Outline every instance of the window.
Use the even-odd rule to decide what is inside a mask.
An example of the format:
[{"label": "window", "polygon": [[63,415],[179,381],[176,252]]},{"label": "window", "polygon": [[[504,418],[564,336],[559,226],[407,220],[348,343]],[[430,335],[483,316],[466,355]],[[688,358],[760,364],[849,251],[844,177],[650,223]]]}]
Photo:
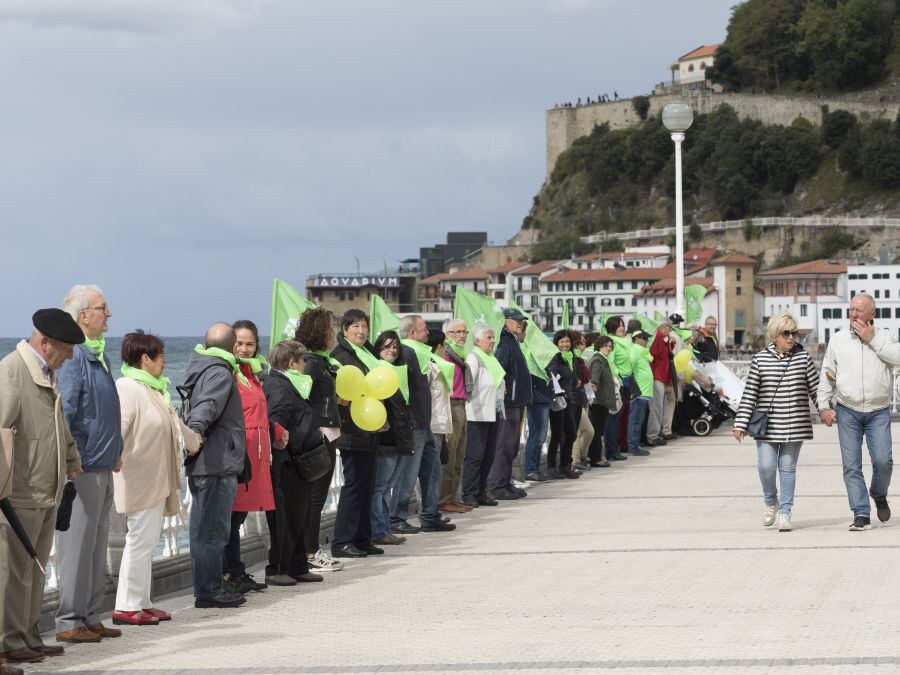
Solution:
[{"label": "window", "polygon": [[615,306],[625,306],[625,300],[622,298],[616,298],[615,301]]},{"label": "window", "polygon": [[850,295],[851,298],[855,297],[856,293],[856,291],[855,290],[851,290]]},{"label": "window", "polygon": [[611,299],[609,298],[602,298],[601,301],[601,306],[606,307],[611,306]]},{"label": "window", "polygon": [[562,300],[558,298],[557,298],[556,302],[556,306],[558,307],[562,307]]},{"label": "window", "polygon": [[887,299],[891,298],[890,297],[890,290],[885,290],[884,294],[884,298]]},{"label": "window", "polygon": [[832,317],[832,310],[829,308],[823,308],[822,313],[822,318],[825,319],[831,319]]},{"label": "window", "polygon": [[522,295],[517,295],[516,298],[516,302],[519,306],[523,306],[524,304],[524,299]]},{"label": "window", "polygon": [[896,318],[900,319],[900,307],[896,307],[894,311],[894,318]]},{"label": "window", "polygon": [[826,328],[825,331],[825,340],[827,343],[830,339],[830,332],[831,332],[829,328]]},{"label": "window", "polygon": [[843,312],[841,308],[834,308],[832,311],[832,318],[837,319],[841,319],[843,315]]},{"label": "window", "polygon": [[568,291],[572,291],[574,290],[574,286],[573,282],[568,282]]},{"label": "window", "polygon": [[736,281],[741,281],[742,279],[742,270],[739,268],[737,268],[736,271]]},{"label": "window", "polygon": [[539,301],[538,296],[534,295],[531,296],[531,301],[530,303],[531,307],[538,307],[539,305]]},{"label": "window", "polygon": [[577,301],[578,308],[579,307],[583,307],[584,305],[584,300],[583,298],[579,298]]},{"label": "window", "polygon": [[868,274],[859,274],[858,277],[858,279],[863,280],[867,280],[868,278]]},{"label": "window", "polygon": [[807,315],[807,309],[808,305],[804,304],[800,304],[800,316],[802,317],[806,317]]},{"label": "window", "polygon": [[736,286],[736,294],[737,296],[741,296],[742,294],[742,287],[738,286],[737,288]]},{"label": "window", "polygon": [[577,322],[579,325],[583,325],[584,323],[584,318],[582,315],[578,315],[577,318]]},{"label": "window", "polygon": [[618,281],[617,284],[617,288],[618,290],[622,290],[623,288],[623,283],[622,281]]},{"label": "window", "polygon": [[552,299],[548,298],[545,302],[545,312],[549,314],[552,313],[553,305]]},{"label": "window", "polygon": [[[604,281],[603,284],[603,290],[609,290],[609,282]],[[897,276],[900,277],[900,275]]]},{"label": "window", "polygon": [[476,292],[478,292],[478,282],[476,281],[474,282],[473,283],[473,290]]},{"label": "window", "polygon": [[338,298],[341,302],[342,301],[346,300],[346,293],[343,291],[339,291],[338,294]]},{"label": "window", "polygon": [[455,294],[457,289],[457,285],[455,284],[451,284],[451,293]]},{"label": "window", "polygon": [[688,72],[693,72],[694,70],[694,65],[692,64],[690,64],[688,68]]},{"label": "window", "polygon": [[517,277],[517,290],[522,291],[523,289],[523,278],[521,277]]},{"label": "window", "polygon": [[858,279],[858,275],[856,274],[849,274],[848,277],[849,280],[854,280]]},{"label": "window", "polygon": [[555,318],[557,327],[560,327],[561,325],[561,318],[562,317],[558,316]]},{"label": "window", "polygon": [[876,299],[880,298],[880,290],[876,289],[874,292],[874,296]]},{"label": "window", "polygon": [[637,289],[638,287],[637,281],[632,281],[631,284],[631,288],[633,289]]},{"label": "window", "polygon": [[632,297],[631,301],[631,305],[633,306],[637,306],[637,299],[636,297]]}]

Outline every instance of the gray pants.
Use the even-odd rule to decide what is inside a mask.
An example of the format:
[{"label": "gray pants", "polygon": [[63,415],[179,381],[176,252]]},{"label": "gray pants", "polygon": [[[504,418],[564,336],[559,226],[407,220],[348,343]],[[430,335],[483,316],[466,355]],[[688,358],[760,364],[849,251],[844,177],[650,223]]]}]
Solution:
[{"label": "gray pants", "polygon": [[58,533],[57,542],[57,553],[59,596],[59,608],[56,615],[57,632],[68,631],[81,626],[93,626],[99,624],[106,583],[106,568],[110,510],[113,502],[113,484],[111,471],[81,473],[74,481],[77,493],[73,505],[69,531]]},{"label": "gray pants", "polygon": [[495,451],[493,462],[487,481],[488,490],[500,490],[507,487],[512,477],[512,462],[518,451],[521,440],[522,430],[523,407],[505,407],[506,420],[498,419],[496,424],[505,426]]},{"label": "gray pants", "polygon": [[[39,628],[45,578],[37,565],[33,563],[6,520],[0,513],[0,651],[10,651],[27,647],[35,647],[43,644]],[[17,515],[35,548],[41,563],[45,565],[51,551],[55,526],[56,505],[49,508],[16,508]]]}]

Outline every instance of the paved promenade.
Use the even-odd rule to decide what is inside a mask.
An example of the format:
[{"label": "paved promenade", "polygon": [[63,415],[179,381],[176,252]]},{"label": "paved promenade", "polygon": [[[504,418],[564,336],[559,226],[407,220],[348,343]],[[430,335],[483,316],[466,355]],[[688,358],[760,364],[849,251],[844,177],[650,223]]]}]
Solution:
[{"label": "paved promenade", "polygon": [[[174,613],[174,621],[155,627],[127,627],[123,638],[67,648],[67,655],[30,666],[26,672],[337,673],[396,672],[594,672],[624,668],[627,672],[828,673],[887,673],[900,671],[900,640],[895,636],[900,604],[900,496],[894,502],[896,518],[884,525],[875,520],[871,532],[847,532],[851,518],[843,486],[836,430],[819,427],[800,453],[793,533],[761,527],[762,503],[752,440],[738,446],[724,428],[707,439],[684,439],[607,469],[595,469],[576,481],[557,481],[532,488],[528,498],[456,517],[457,532],[416,535],[381,557],[351,562],[321,583],[270,589],[236,610],[194,610],[190,596],[169,597],[156,604]],[[894,439],[900,438],[900,424],[893,424]]]}]

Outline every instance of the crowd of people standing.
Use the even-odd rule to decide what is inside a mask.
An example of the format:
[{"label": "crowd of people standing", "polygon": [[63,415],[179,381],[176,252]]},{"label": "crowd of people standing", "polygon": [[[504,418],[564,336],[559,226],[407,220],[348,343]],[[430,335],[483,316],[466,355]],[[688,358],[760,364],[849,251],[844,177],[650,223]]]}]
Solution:
[{"label": "crowd of people standing", "polygon": [[[523,463],[527,481],[569,480],[677,439],[672,427],[683,376],[674,368],[674,354],[686,344],[701,358],[717,359],[714,318],[683,342],[674,328],[683,318],[673,314],[651,335],[636,321],[610,316],[602,336],[561,329],[552,338],[558,350],[542,373],[531,369],[523,345],[529,318],[516,308],[506,309],[501,330],[453,319],[430,331],[421,316],[411,314],[370,342],[369,316],[356,308],[336,317],[323,308],[308,309],[299,319],[293,339],[279,341],[263,359],[257,326],[250,320],[214,324],[193,352],[178,390],[184,405],[176,412],[165,375],[165,345],[159,337],[138,330],[123,337],[121,378],[112,375],[104,338],[112,312],[97,286],[74,286],[62,306],[33,314],[34,332],[0,363],[0,426],[17,428],[11,499],[40,560],[47,560],[57,528],[59,593],[55,638],[61,643],[94,643],[123,633],[102,623],[110,509],[125,514],[127,530],[112,621],[118,625],[154,625],[173,618],[151,600],[152,555],[166,517],[179,511],[182,469],[191,495],[190,551],[196,607],[233,608],[267,587],[324,581],[323,573],[340,571],[343,560],[381,555],[416,534],[454,532],[452,517],[528,496],[512,473],[526,426]],[[869,501],[860,467],[861,440],[866,434],[874,469],[870,491],[882,522],[890,517],[887,494],[891,471],[889,412],[891,367],[900,365],[900,347],[890,334],[873,328],[874,300],[863,294],[851,303],[852,330],[839,333],[828,346],[821,377],[797,340],[797,322],[787,313],[771,319],[768,346],[754,358],[733,431],[739,442],[748,432],[756,438],[765,506],[763,523],[789,531],[795,472],[800,446],[812,433],[807,399],[817,403],[824,424],[838,424],[854,530],[869,529]],[[35,662],[65,653],[61,645],[45,645],[38,629],[45,576],[17,543],[5,518],[0,524],[0,656],[12,662]],[[385,402],[387,422],[374,432],[359,427],[336,386],[339,369],[350,364],[366,373],[385,364],[398,369],[400,386]],[[240,529],[250,512],[266,512],[270,543],[264,581],[253,578],[241,560]],[[333,532],[321,546],[321,518],[338,457],[344,474]],[[418,525],[409,521],[415,484],[420,486]],[[775,485],[776,468],[781,475],[780,500]],[[546,468],[541,454],[548,435]],[[0,663],[5,674],[19,670]]]}]

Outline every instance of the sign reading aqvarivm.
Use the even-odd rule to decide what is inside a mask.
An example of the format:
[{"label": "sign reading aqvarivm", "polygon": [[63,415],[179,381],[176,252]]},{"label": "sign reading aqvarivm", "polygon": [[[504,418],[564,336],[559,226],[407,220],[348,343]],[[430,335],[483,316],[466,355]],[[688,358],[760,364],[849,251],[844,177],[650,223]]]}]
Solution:
[{"label": "sign reading aqvarivm", "polygon": [[362,287],[366,286],[395,287],[400,286],[399,277],[383,276],[342,276],[318,275],[313,278],[313,287]]}]

